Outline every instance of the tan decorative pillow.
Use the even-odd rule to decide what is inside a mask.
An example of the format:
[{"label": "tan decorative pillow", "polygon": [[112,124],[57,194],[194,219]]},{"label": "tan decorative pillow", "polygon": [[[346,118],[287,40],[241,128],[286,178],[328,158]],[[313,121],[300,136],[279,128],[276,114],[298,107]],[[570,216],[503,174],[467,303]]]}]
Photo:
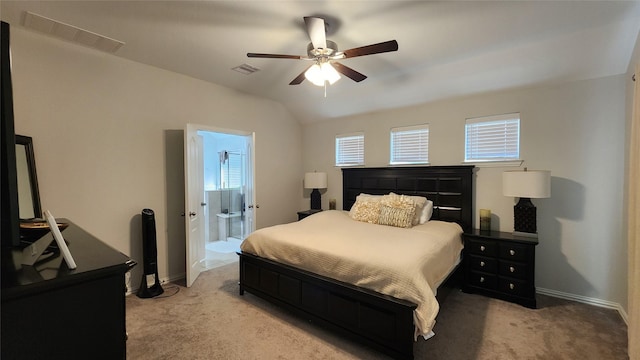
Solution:
[{"label": "tan decorative pillow", "polygon": [[383,197],[381,201],[382,206],[380,212],[380,217],[377,222],[380,224],[407,228],[412,226],[415,217],[416,209],[416,205],[413,199],[408,196],[395,194],[396,193],[391,193]]},{"label": "tan decorative pillow", "polygon": [[425,209],[425,205],[427,204],[427,198],[422,196],[399,195],[392,192],[387,195],[396,198],[403,196],[412,200],[416,209],[412,222],[413,226],[426,222],[427,219],[422,220],[423,213]]},{"label": "tan decorative pillow", "polygon": [[376,197],[364,196],[360,195],[356,198],[356,202],[352,206],[349,213],[350,217],[355,220],[374,224],[378,224],[378,219],[380,215],[381,201],[381,197]]},{"label": "tan decorative pillow", "polygon": [[403,207],[405,208],[391,207],[383,204],[380,211],[380,215],[378,220],[378,224],[383,225],[388,225],[398,227],[406,228],[410,228],[412,224],[415,213],[415,206]]}]

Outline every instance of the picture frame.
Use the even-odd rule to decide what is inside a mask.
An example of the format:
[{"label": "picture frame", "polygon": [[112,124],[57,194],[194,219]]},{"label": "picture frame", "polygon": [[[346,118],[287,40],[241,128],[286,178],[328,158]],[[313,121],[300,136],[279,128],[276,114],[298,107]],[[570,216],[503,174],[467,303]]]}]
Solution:
[{"label": "picture frame", "polygon": [[63,255],[63,257],[69,269],[75,269],[77,266],[65,241],[58,227],[57,223],[55,219],[49,210],[45,210],[44,214],[51,231],[58,246]]}]

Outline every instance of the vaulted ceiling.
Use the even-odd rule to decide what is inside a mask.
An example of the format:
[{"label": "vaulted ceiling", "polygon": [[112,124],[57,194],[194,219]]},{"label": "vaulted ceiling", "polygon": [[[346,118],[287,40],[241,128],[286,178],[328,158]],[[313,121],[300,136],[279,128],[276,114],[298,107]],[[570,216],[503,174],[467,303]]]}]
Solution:
[{"label": "vaulted ceiling", "polygon": [[[307,122],[428,102],[445,98],[498,90],[602,77],[626,72],[640,28],[640,2],[634,1],[383,1],[116,1],[4,1],[0,2],[0,17],[14,26],[23,27],[26,11],[124,42],[113,55],[172,71],[280,102],[302,122]],[[346,59],[342,63],[368,76],[367,80],[357,83],[345,77],[325,90],[306,81],[296,86],[287,85],[310,64],[302,60],[246,58],[247,52],[284,54],[305,56],[309,39],[304,26],[303,16],[320,16],[327,20],[327,38],[337,43],[340,50],[396,39],[399,45],[399,51]],[[245,75],[231,69],[244,63],[258,69],[256,73]]]}]

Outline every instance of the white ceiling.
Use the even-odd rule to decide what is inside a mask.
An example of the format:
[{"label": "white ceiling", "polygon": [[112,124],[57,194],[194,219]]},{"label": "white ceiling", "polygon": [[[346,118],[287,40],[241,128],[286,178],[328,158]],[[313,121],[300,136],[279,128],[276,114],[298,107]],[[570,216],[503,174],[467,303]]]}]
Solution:
[{"label": "white ceiling", "polygon": [[[602,77],[626,72],[640,28],[640,1],[448,1],[440,2],[418,1],[148,1],[11,1],[1,0],[0,17],[14,26],[22,26],[25,10],[121,41],[126,43],[115,55],[281,102],[302,122],[306,122],[427,102],[445,98],[503,89]],[[363,82],[356,83],[345,77],[327,89],[326,99],[323,89],[306,81],[296,87],[287,84],[310,64],[302,60],[246,58],[246,52],[305,55],[309,40],[304,28],[303,16],[323,15],[330,25],[327,38],[336,42],[341,50],[396,39],[399,45],[399,51],[342,60],[342,63],[368,76]],[[230,69],[245,62],[262,70],[250,75],[241,74]]]}]

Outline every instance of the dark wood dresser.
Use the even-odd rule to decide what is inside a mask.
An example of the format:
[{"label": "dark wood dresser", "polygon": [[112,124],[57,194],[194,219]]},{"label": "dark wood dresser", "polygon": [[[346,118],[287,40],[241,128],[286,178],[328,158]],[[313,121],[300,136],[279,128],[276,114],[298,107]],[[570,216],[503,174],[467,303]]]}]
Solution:
[{"label": "dark wood dresser", "polygon": [[[102,242],[71,222],[62,232],[77,266],[73,271],[68,268],[61,254],[31,266],[21,266],[17,250],[3,253],[1,295],[1,345],[0,354],[2,359],[126,359],[125,300],[125,273],[136,264],[126,256]],[[50,232],[43,236],[53,237]]]},{"label": "dark wood dresser", "polygon": [[464,244],[464,255],[463,262],[465,276],[463,291],[473,293],[478,293],[517,303],[530,308],[536,308],[535,285],[535,248],[539,239],[514,235],[506,232],[472,230],[474,231],[463,234]]}]

